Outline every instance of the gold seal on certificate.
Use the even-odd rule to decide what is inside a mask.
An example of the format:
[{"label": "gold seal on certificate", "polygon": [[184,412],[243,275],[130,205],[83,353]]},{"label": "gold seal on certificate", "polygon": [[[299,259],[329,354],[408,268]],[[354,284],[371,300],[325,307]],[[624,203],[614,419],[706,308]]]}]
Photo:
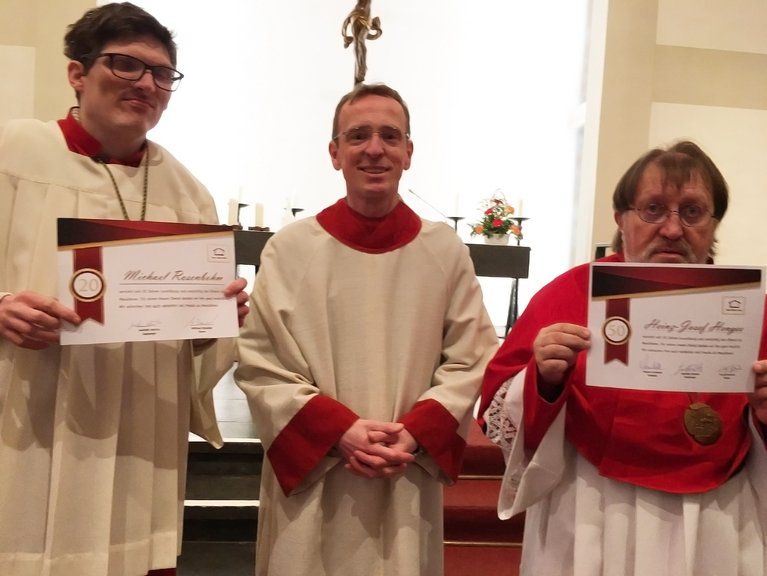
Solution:
[{"label": "gold seal on certificate", "polygon": [[614,345],[621,345],[627,342],[631,334],[631,328],[629,323],[625,318],[617,316],[613,316],[606,319],[602,326],[602,335],[609,344]]},{"label": "gold seal on certificate", "polygon": [[716,442],[720,437],[722,433],[722,422],[720,417],[716,411],[710,406],[701,402],[692,402],[685,411],[684,416],[684,425],[686,430],[695,441],[703,445],[710,445]]},{"label": "gold seal on certificate", "polygon": [[84,268],[76,271],[72,276],[70,282],[70,292],[76,300],[83,302],[92,302],[101,298],[104,293],[105,283],[102,272],[91,268]]}]

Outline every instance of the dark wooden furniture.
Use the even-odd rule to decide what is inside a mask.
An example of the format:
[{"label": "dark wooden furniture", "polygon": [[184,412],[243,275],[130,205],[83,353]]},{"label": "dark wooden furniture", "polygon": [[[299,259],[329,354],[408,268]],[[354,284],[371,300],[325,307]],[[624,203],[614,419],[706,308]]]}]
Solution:
[{"label": "dark wooden furniture", "polygon": [[529,273],[530,248],[522,246],[471,244],[467,244],[475,268],[475,272],[478,277],[497,277],[510,278],[512,282],[506,325],[503,336],[504,338],[518,317],[518,282],[520,278],[527,278]]}]

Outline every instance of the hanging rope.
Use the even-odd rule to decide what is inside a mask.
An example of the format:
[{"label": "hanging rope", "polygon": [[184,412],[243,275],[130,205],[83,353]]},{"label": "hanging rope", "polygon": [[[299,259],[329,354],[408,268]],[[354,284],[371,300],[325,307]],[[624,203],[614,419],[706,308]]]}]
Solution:
[{"label": "hanging rope", "polygon": [[367,71],[366,57],[367,51],[366,40],[375,40],[383,34],[380,25],[380,19],[376,17],[370,20],[370,0],[358,0],[355,8],[346,18],[342,27],[342,35],[344,39],[344,48],[348,48],[350,44],[354,43],[356,59],[355,72],[355,85],[363,82]]}]

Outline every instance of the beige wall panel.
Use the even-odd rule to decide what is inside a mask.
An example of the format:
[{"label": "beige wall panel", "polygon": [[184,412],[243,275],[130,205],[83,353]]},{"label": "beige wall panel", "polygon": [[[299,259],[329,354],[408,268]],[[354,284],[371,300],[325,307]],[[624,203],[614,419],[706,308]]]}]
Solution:
[{"label": "beige wall panel", "polygon": [[[34,57],[29,64],[30,69],[23,74],[24,82],[9,88],[14,91],[11,95],[5,90],[0,89],[0,106],[3,110],[2,117],[17,116],[22,110],[25,116],[31,116],[45,120],[60,118],[75,101],[73,93],[67,82],[66,71],[67,60],[63,55],[63,39],[67,26],[78,19],[86,10],[96,5],[96,0],[0,0],[0,46],[26,47],[33,50]],[[26,80],[27,73],[33,75],[33,90],[30,94]]]},{"label": "beige wall panel", "polygon": [[8,46],[0,45],[0,68],[5,78],[13,78],[13,82],[0,82],[0,123],[13,118],[25,118],[33,115],[34,75],[35,63],[35,52],[34,48],[19,46]]},{"label": "beige wall panel", "polygon": [[657,46],[655,56],[655,72],[653,100],[657,102],[682,103],[707,106],[721,106],[741,108],[767,109],[767,55],[750,53]]},{"label": "beige wall panel", "polygon": [[653,68],[657,17],[654,2],[619,2],[611,1],[608,14],[602,101],[599,135],[595,202],[593,243],[610,243],[615,229],[612,211],[611,198],[614,187],[621,175],[634,159],[646,149],[653,81]]},{"label": "beige wall panel", "polygon": [[767,265],[767,243],[764,239],[764,222],[767,211],[767,163],[764,158],[767,147],[767,111],[657,103],[653,105],[650,132],[650,145],[667,144],[681,138],[691,139],[701,145],[719,167],[729,184],[731,195],[729,209],[719,229],[718,236],[719,241],[717,262],[724,264]]},{"label": "beige wall panel", "polygon": [[767,3],[763,0],[658,0],[658,11],[657,42],[663,44],[710,49],[749,52],[767,54]]},{"label": "beige wall panel", "polygon": [[36,7],[38,0],[0,0],[0,44],[13,45],[31,45],[34,37],[36,17]]},{"label": "beige wall panel", "polygon": [[36,72],[35,117],[45,120],[62,118],[69,107],[75,104],[74,94],[67,81],[66,69],[67,61],[63,54],[63,39],[67,26],[81,17],[84,12],[96,5],[96,0],[38,0],[37,29],[38,66]]}]

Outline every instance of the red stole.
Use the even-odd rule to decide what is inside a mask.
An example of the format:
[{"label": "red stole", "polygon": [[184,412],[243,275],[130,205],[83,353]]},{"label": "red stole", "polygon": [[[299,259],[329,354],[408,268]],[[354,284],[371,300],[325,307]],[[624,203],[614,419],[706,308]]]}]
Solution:
[{"label": "red stole", "polygon": [[318,223],[332,236],[344,244],[358,251],[369,253],[382,253],[395,250],[411,242],[417,236],[421,229],[421,219],[401,200],[390,213],[380,218],[372,218],[366,217],[352,210],[348,205],[344,197],[332,205],[325,209],[316,216]]}]

